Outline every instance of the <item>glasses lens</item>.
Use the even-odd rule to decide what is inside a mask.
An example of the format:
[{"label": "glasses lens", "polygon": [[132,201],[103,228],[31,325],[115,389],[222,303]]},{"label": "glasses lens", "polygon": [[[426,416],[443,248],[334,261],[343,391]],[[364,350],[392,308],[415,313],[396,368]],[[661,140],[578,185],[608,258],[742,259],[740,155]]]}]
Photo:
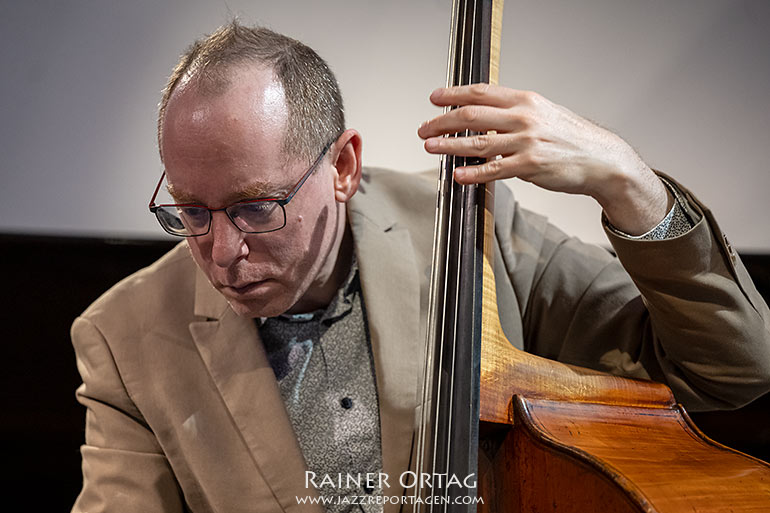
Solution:
[{"label": "glasses lens", "polygon": [[257,233],[273,231],[280,229],[285,225],[285,213],[283,207],[278,203],[274,201],[254,201],[256,202],[240,203],[232,206],[228,208],[228,213],[233,221],[242,231],[250,233]]},{"label": "glasses lens", "polygon": [[162,227],[169,233],[173,235],[186,236],[203,234],[207,232],[209,227],[210,215],[208,209],[198,207],[161,206],[156,211],[156,215]]},{"label": "glasses lens", "polygon": [[196,234],[203,233],[209,230],[210,213],[208,209],[200,207],[177,207],[177,210],[179,217],[184,225],[191,233]]}]

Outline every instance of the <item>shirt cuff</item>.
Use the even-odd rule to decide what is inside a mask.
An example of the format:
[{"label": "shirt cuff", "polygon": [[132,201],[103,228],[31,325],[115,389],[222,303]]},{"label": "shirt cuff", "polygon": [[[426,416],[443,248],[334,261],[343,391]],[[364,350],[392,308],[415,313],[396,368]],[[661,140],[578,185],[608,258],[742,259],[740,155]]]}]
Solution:
[{"label": "shirt cuff", "polygon": [[662,221],[657,225],[646,233],[636,236],[628,234],[616,228],[603,216],[604,222],[607,228],[618,236],[633,240],[665,240],[674,238],[683,235],[692,229],[697,222],[691,218],[687,211],[692,211],[687,202],[678,189],[674,185],[664,178],[659,176],[660,179],[675,198],[674,204]]}]

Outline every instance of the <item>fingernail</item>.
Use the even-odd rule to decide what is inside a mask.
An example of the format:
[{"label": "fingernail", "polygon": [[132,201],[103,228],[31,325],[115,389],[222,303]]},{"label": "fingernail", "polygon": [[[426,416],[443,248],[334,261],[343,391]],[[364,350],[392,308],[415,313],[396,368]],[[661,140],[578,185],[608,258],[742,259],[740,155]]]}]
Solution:
[{"label": "fingernail", "polygon": [[463,168],[459,168],[455,169],[454,174],[456,180],[461,180],[465,178],[467,173],[465,169]]},{"label": "fingernail", "polygon": [[432,138],[425,141],[425,148],[428,150],[434,150],[438,149],[439,145],[439,141],[435,139]]}]

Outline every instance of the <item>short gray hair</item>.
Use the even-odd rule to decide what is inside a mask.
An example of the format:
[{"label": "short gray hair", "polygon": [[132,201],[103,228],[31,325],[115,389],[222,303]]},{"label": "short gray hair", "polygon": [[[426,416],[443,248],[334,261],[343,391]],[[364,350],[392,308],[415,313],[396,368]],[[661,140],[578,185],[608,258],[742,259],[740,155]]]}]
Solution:
[{"label": "short gray hair", "polygon": [[184,52],[169,78],[163,91],[158,114],[158,145],[162,149],[162,138],[163,120],[170,97],[179,81],[186,76],[192,77],[209,92],[224,92],[230,83],[229,76],[236,66],[250,63],[266,65],[271,69],[282,86],[289,111],[287,129],[283,143],[283,149],[286,154],[310,160],[329,142],[341,134],[345,128],[344,112],[342,98],[336,78],[324,60],[312,49],[300,42],[262,27],[247,27],[235,19],[204,38],[197,40]]}]

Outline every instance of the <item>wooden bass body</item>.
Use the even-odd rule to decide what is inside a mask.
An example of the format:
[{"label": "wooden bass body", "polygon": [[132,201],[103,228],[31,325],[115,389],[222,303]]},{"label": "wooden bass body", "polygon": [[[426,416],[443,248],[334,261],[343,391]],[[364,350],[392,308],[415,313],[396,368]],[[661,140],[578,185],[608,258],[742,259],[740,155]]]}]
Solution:
[{"label": "wooden bass body", "polygon": [[[454,167],[468,164],[462,157],[445,158],[440,172],[426,364],[415,469],[420,472],[478,476],[478,489],[472,491],[484,501],[477,504],[445,504],[415,507],[414,511],[528,513],[638,512],[661,513],[770,512],[770,465],[712,441],[698,430],[664,384],[622,378],[549,360],[519,351],[507,340],[499,322],[493,269],[494,219],[494,184],[461,186],[452,179]],[[497,81],[502,0],[455,0],[447,85]],[[435,489],[416,491],[422,497],[446,493]]]},{"label": "wooden bass body", "polygon": [[770,464],[711,441],[692,422],[683,408],[677,404],[669,388],[662,384],[622,378],[549,360],[517,350],[506,338],[499,323],[492,269],[493,222],[491,217],[492,191],[487,190],[484,248],[483,296],[481,359],[479,469],[479,494],[484,500],[478,511],[583,513],[593,511],[663,513],[770,512]]}]

